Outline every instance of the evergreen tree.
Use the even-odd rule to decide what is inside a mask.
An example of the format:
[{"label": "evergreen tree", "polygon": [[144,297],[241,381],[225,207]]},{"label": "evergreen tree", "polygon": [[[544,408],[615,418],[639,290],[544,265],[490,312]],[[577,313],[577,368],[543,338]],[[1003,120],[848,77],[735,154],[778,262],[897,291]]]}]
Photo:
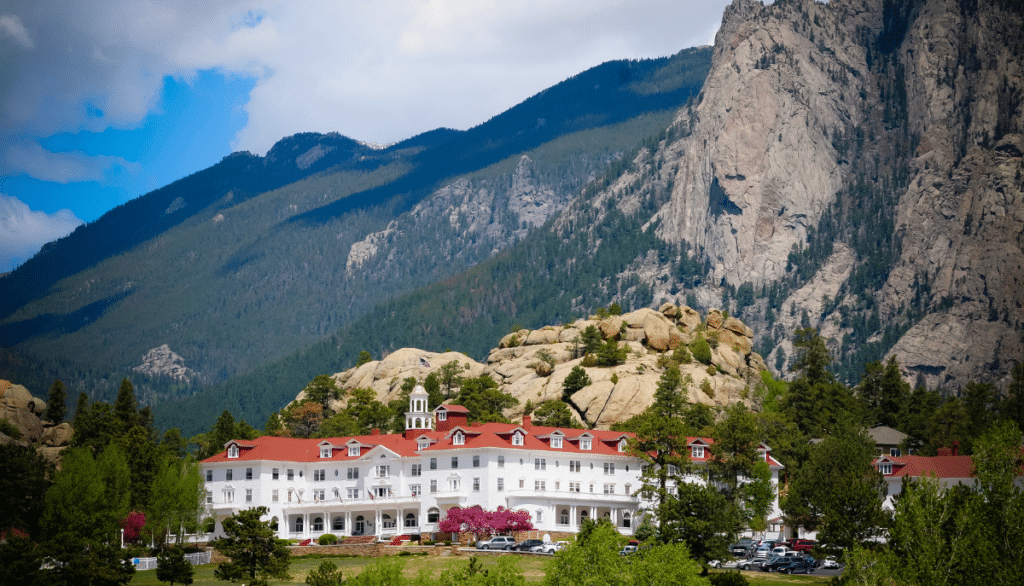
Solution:
[{"label": "evergreen tree", "polygon": [[186,585],[192,584],[194,580],[194,569],[191,563],[185,558],[184,551],[179,547],[174,547],[165,550],[157,555],[157,566],[156,575],[157,579],[163,582],[169,582],[172,586],[176,583]]},{"label": "evergreen tree", "polygon": [[44,510],[45,496],[50,485],[48,477],[52,472],[52,467],[34,449],[14,444],[0,445],[0,534],[11,535],[13,530],[24,531],[31,537],[37,538],[40,519]]},{"label": "evergreen tree", "polygon": [[270,577],[284,580],[289,579],[288,567],[290,563],[289,554],[285,542],[278,540],[267,522],[259,519],[268,512],[267,507],[257,507],[239,512],[223,521],[223,528],[226,536],[215,540],[211,545],[219,552],[231,560],[219,565],[214,574],[216,579],[235,582],[243,581],[248,585],[266,585]]},{"label": "evergreen tree", "polygon": [[564,402],[556,400],[552,400],[543,402],[534,412],[534,424],[539,426],[548,427],[556,427],[566,429],[578,429],[584,427],[573,418],[570,409]]},{"label": "evergreen tree", "polygon": [[453,389],[460,386],[462,379],[461,375],[465,370],[457,360],[453,360],[443,365],[440,370],[440,382],[441,386],[444,390],[444,399],[451,399]]},{"label": "evergreen tree", "polygon": [[304,389],[305,399],[320,404],[323,412],[327,417],[334,413],[330,408],[330,401],[340,399],[341,397],[341,392],[338,388],[333,378],[327,375],[318,375],[313,380],[308,383]]},{"label": "evergreen tree", "polygon": [[811,437],[822,437],[830,433],[846,420],[860,421],[859,409],[850,390],[836,379],[834,374],[829,369],[831,359],[824,340],[816,330],[806,328],[797,331],[794,343],[798,353],[792,368],[799,376],[790,384],[787,393],[781,402],[781,410],[798,424],[802,432]]},{"label": "evergreen tree", "polygon": [[114,405],[114,414],[121,423],[121,436],[133,427],[140,424],[138,406],[133,386],[128,378],[124,378],[121,383]]},{"label": "evergreen tree", "polygon": [[497,383],[488,375],[464,380],[459,393],[455,399],[456,404],[466,407],[469,411],[468,417],[471,422],[477,421],[484,422],[509,422],[504,416],[503,411],[519,404],[517,399],[499,390]]},{"label": "evergreen tree", "polygon": [[47,399],[47,408],[46,415],[49,420],[55,424],[62,423],[66,415],[66,407],[67,395],[64,383],[60,380],[56,380],[51,387]]},{"label": "evergreen tree", "polygon": [[444,396],[441,392],[441,382],[440,378],[436,372],[432,372],[428,374],[423,383],[424,388],[428,395],[428,407],[432,409],[442,404],[444,400]]},{"label": "evergreen tree", "polygon": [[903,380],[896,357],[891,357],[884,367],[880,362],[873,362],[865,366],[865,373],[857,389],[857,397],[861,403],[865,415],[864,420],[868,426],[883,425],[899,429],[901,415],[905,412],[911,393],[910,385]]},{"label": "evergreen tree", "polygon": [[568,397],[580,390],[591,384],[591,380],[582,366],[577,365],[573,367],[570,372],[563,381],[562,387],[563,391],[563,397]]},{"label": "evergreen tree", "polygon": [[146,429],[136,424],[117,443],[126,456],[131,478],[131,506],[133,510],[144,510],[149,502],[151,485],[156,472],[158,459],[157,446],[151,441]]}]

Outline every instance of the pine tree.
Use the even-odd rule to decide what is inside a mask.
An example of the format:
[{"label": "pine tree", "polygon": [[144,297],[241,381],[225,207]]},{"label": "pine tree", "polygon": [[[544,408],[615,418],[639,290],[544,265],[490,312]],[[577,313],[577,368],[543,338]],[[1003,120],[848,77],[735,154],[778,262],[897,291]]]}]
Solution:
[{"label": "pine tree", "polygon": [[157,568],[156,573],[157,579],[163,582],[169,582],[172,586],[176,583],[186,585],[192,584],[194,580],[194,569],[192,565],[185,557],[183,550],[179,547],[174,547],[161,552],[157,557]]},{"label": "pine tree", "polygon": [[47,418],[56,425],[62,423],[66,415],[66,407],[67,395],[64,383],[57,379],[53,384],[49,392],[47,402]]},{"label": "pine tree", "polygon": [[277,539],[268,523],[259,519],[269,511],[266,507],[259,507],[241,511],[223,521],[223,528],[226,536],[216,540],[211,544],[216,550],[231,560],[221,563],[214,573],[216,579],[228,581],[242,581],[251,585],[266,585],[270,577],[283,580],[290,579],[288,569],[290,562],[288,549],[282,541]]}]

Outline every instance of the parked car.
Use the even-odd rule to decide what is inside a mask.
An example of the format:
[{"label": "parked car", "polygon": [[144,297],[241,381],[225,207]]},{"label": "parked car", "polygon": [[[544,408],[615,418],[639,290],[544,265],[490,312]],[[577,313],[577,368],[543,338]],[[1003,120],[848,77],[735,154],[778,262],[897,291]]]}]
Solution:
[{"label": "parked car", "polygon": [[816,540],[802,539],[793,539],[789,545],[790,549],[797,551],[810,551],[814,548],[816,544]]},{"label": "parked car", "polygon": [[741,538],[735,543],[730,545],[729,550],[735,556],[746,556],[749,550],[753,545],[753,539],[747,538]]},{"label": "parked car", "polygon": [[634,554],[638,551],[638,546],[634,545],[625,545],[619,553],[620,556],[628,556]]},{"label": "parked car", "polygon": [[774,546],[766,544],[760,546],[755,550],[754,557],[757,558],[766,559],[771,556],[771,552],[773,547]]},{"label": "parked car", "polygon": [[510,536],[494,536],[487,540],[476,541],[476,549],[486,550],[490,549],[503,550],[510,550],[515,544],[515,540]]},{"label": "parked car", "polygon": [[551,542],[542,544],[536,551],[543,553],[550,554],[554,554],[555,552],[564,550],[568,545],[568,541],[558,541],[556,542]]},{"label": "parked car", "polygon": [[766,558],[759,558],[755,557],[741,561],[738,565],[738,569],[743,570],[759,570],[762,564],[769,560]]},{"label": "parked car", "polygon": [[815,566],[813,558],[807,558],[799,557],[797,558],[791,558],[785,563],[776,568],[776,571],[787,574],[797,574],[801,573],[806,574],[813,573]]},{"label": "parked car", "polygon": [[791,562],[793,558],[787,558],[783,556],[774,556],[762,563],[759,569],[763,572],[771,572],[776,571],[781,567]]},{"label": "parked car", "polygon": [[518,551],[532,551],[533,548],[538,547],[544,545],[543,541],[539,539],[527,539],[515,544],[511,548],[511,550]]},{"label": "parked car", "polygon": [[840,564],[836,559],[832,557],[826,557],[821,563],[820,567],[824,569],[840,569]]}]

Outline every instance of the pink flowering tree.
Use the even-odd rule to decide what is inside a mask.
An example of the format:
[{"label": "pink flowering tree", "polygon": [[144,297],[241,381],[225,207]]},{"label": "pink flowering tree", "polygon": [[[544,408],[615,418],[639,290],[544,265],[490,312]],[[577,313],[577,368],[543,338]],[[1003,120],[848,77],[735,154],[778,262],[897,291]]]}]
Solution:
[{"label": "pink flowering tree", "polygon": [[124,531],[124,536],[125,542],[134,542],[139,539],[146,520],[144,513],[138,512],[130,512],[128,516],[119,522],[121,527]]},{"label": "pink flowering tree", "polygon": [[525,511],[513,511],[499,506],[495,512],[484,511],[479,505],[465,509],[455,508],[448,510],[446,516],[438,525],[439,531],[454,533],[464,532],[483,533],[507,533],[533,529],[529,513]]}]

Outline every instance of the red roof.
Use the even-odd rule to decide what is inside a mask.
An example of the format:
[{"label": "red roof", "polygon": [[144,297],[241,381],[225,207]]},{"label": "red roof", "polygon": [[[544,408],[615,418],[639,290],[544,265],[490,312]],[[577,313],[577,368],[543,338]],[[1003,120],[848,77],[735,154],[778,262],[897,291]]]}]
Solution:
[{"label": "red roof", "polygon": [[875,460],[874,464],[892,462],[892,473],[885,477],[912,477],[933,476],[939,478],[968,478],[973,477],[973,457],[964,455],[926,456],[907,455],[909,456],[890,457],[886,456]]},{"label": "red roof", "polygon": [[449,404],[444,404],[434,409],[436,410],[444,410],[448,412],[455,413],[464,413],[468,414],[469,412],[468,408],[459,405]]}]

